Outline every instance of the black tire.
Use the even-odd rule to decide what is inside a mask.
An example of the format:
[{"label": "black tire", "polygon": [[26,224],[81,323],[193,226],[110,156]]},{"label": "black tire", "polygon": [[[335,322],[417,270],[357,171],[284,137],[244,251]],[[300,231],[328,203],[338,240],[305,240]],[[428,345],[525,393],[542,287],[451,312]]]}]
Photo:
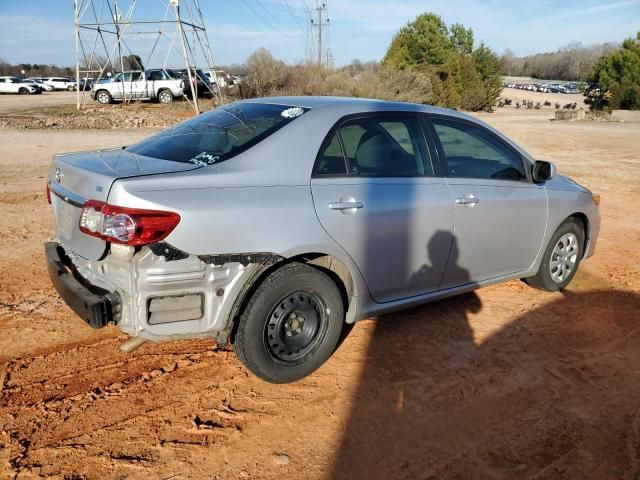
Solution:
[{"label": "black tire", "polygon": [[344,321],[344,307],[341,294],[335,282],[323,272],[306,264],[290,263],[276,270],[267,276],[254,293],[240,316],[233,346],[235,352],[240,361],[254,374],[270,383],[288,383],[302,379],[316,370],[332,355],[339,341]]},{"label": "black tire", "polygon": [[98,90],[100,91],[96,92],[95,97],[98,102],[99,103],[104,104],[108,104],[112,103],[113,100],[111,95],[108,91],[104,90]]},{"label": "black tire", "polygon": [[[567,218],[560,226],[551,238],[545,250],[543,258],[537,274],[523,280],[529,285],[535,288],[552,292],[562,290],[567,287],[574,277],[579,267],[584,251],[584,244],[585,234],[583,226],[576,218]],[[573,267],[567,276],[560,281],[553,280],[552,273],[551,263],[554,259],[554,249],[564,235],[573,234],[577,237],[577,256]]]},{"label": "black tire", "polygon": [[163,89],[158,92],[158,94],[157,98],[160,103],[165,104],[169,104],[173,102],[173,95],[170,90],[166,89]]},{"label": "black tire", "polygon": [[19,94],[24,95],[29,94],[30,92],[27,88],[23,87],[22,86],[19,90]]},{"label": "black tire", "polygon": [[70,84],[67,88],[67,91],[74,91],[75,89],[75,87],[71,85]]}]

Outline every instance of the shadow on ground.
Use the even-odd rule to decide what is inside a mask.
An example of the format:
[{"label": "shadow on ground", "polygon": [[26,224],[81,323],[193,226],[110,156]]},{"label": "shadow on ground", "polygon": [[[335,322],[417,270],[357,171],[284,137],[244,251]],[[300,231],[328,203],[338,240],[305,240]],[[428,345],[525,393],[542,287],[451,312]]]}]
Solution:
[{"label": "shadow on ground", "polygon": [[475,344],[467,313],[481,308],[480,298],[473,293],[383,317],[378,320],[332,474],[334,479],[422,479],[433,478],[488,479],[504,478],[569,479],[640,478],[640,296],[631,292],[611,290],[582,293],[565,292],[562,297],[528,312],[480,344]]}]

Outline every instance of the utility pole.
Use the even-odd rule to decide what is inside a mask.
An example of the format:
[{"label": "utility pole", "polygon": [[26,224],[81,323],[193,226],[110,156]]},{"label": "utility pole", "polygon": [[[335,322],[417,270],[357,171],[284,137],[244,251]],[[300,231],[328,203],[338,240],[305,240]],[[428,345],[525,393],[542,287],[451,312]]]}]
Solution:
[{"label": "utility pole", "polygon": [[322,17],[323,12],[326,11],[326,3],[321,3],[323,4],[318,4],[316,9],[318,17],[318,49],[317,54],[318,62],[317,60],[318,66],[322,66],[322,31],[324,27]]},{"label": "utility pole", "polygon": [[[79,11],[78,0],[74,0],[74,29],[75,41],[76,59],[80,58],[80,36],[78,22],[79,15]],[[75,77],[76,75],[76,109],[80,110],[81,105],[80,86],[80,67],[79,62],[76,62]]]},{"label": "utility pole", "polygon": [[317,37],[317,47],[316,52],[317,59],[316,61],[318,66],[322,66],[324,62],[323,47],[322,45],[323,41],[323,29],[329,26],[329,18],[323,18],[327,11],[326,3],[320,3],[316,0],[316,7],[317,21],[312,20],[314,19],[309,18],[309,24],[312,31],[315,26],[318,30]]}]

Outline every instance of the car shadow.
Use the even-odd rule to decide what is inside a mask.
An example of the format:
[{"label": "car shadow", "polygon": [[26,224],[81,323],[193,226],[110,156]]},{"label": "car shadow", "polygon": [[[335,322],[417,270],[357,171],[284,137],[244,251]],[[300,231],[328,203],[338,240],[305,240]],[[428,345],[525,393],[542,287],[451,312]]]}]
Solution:
[{"label": "car shadow", "polygon": [[640,295],[619,289],[576,293],[548,294],[548,299],[480,343],[476,340],[467,315],[483,308],[479,297],[474,292],[378,318],[332,470],[333,479],[405,479],[452,478],[468,479],[525,478],[573,479],[639,478],[640,466]]}]

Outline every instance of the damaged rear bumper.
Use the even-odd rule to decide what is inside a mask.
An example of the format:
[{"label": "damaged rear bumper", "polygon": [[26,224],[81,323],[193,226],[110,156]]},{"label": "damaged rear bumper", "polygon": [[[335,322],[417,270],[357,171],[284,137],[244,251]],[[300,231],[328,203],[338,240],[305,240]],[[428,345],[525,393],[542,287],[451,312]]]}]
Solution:
[{"label": "damaged rear bumper", "polygon": [[89,325],[94,328],[101,328],[110,323],[118,323],[120,298],[117,292],[106,292],[99,294],[97,289],[88,287],[74,277],[69,260],[61,246],[54,242],[47,242],[45,246],[45,253],[49,275],[55,289],[68,306]]},{"label": "damaged rear bumper", "polygon": [[112,245],[101,260],[89,260],[63,248],[58,242],[52,242],[45,246],[51,279],[60,295],[71,308],[88,323],[97,328],[112,322],[127,334],[154,341],[186,338],[213,337],[220,344],[227,343],[231,322],[243,297],[252,283],[263,270],[279,259],[277,255],[261,253],[212,255],[194,255],[183,252],[165,243],[153,244],[139,248]]}]

